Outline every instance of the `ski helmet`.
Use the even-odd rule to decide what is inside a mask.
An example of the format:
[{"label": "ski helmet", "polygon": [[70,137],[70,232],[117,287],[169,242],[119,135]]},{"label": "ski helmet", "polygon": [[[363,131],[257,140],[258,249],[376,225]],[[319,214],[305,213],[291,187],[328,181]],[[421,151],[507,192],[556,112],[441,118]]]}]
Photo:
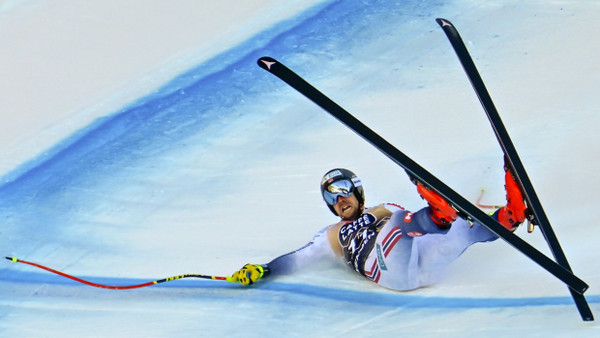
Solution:
[{"label": "ski helmet", "polygon": [[342,180],[348,180],[351,184],[350,191],[354,194],[360,205],[364,204],[365,199],[364,190],[361,181],[354,172],[347,169],[341,168],[336,168],[328,171],[323,177],[321,181],[320,187],[321,195],[329,208],[336,216],[339,216],[332,205],[328,202],[325,196],[325,193],[328,187],[333,183]]}]

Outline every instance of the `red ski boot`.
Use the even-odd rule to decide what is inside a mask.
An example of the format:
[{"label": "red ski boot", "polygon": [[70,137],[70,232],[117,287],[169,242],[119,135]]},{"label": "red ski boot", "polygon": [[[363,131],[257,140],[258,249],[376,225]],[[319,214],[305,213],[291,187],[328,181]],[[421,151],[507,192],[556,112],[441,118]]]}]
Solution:
[{"label": "red ski boot", "polygon": [[417,190],[421,197],[427,201],[430,207],[430,216],[436,225],[441,229],[449,229],[453,221],[457,219],[457,211],[449,205],[447,201],[442,197],[434,191],[428,189],[421,184],[422,183],[417,182]]},{"label": "red ski boot", "polygon": [[505,167],[505,184],[507,205],[498,210],[498,220],[500,224],[511,231],[515,231],[520,224],[525,220],[526,216],[525,212],[526,208],[520,188],[515,179],[508,168]]}]

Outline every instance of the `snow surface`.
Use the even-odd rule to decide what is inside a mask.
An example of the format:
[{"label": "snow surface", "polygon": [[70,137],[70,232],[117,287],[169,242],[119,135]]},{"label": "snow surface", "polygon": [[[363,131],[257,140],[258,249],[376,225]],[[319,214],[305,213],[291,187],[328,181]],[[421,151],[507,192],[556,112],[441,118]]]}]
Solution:
[{"label": "snow surface", "polygon": [[[600,73],[600,42],[597,38],[600,1],[272,1],[167,2],[152,0],[62,2],[9,0],[0,2],[0,159],[0,253],[39,263],[97,283],[130,285],[186,273],[228,275],[247,262],[262,263],[305,244],[320,229],[336,220],[321,201],[317,187],[321,174],[333,167],[348,167],[360,174],[366,186],[367,203],[397,202],[414,211],[424,204],[401,169],[298,93],[255,65],[257,57],[267,55],[279,59],[473,202],[485,187],[484,203],[503,203],[502,158],[491,128],[444,34],[433,19],[449,18],[459,29],[506,124],[575,273],[591,286],[586,296],[595,315],[600,309],[596,214],[600,144],[596,91]],[[565,285],[502,241],[471,247],[451,268],[440,284],[410,292],[391,292],[365,281],[339,264],[320,263],[312,270],[246,288],[220,281],[184,279],[127,291],[96,289],[23,264],[0,263],[0,337],[98,336],[387,336],[556,336],[599,337],[598,322],[582,322]],[[550,253],[540,233],[519,229],[516,233],[545,253]]]}]

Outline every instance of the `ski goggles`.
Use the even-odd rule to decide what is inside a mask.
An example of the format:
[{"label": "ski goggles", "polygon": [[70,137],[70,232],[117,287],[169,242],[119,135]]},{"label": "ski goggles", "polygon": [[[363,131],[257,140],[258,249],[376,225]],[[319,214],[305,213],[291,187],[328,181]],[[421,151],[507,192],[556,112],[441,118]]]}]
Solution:
[{"label": "ski goggles", "polygon": [[327,204],[331,205],[335,205],[339,196],[348,197],[353,194],[355,186],[350,180],[339,180],[333,182],[326,187],[323,192],[323,197]]}]

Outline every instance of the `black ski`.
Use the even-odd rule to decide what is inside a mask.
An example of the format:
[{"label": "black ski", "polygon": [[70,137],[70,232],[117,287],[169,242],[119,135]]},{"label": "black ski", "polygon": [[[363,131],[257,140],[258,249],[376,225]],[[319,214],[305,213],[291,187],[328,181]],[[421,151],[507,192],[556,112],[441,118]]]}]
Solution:
[{"label": "black ski", "polygon": [[[529,221],[538,226],[547,242],[556,261],[568,271],[572,270],[554,232],[517,152],[481,77],[460,35],[454,25],[446,19],[436,19],[437,23],[442,27],[457,55],[487,115],[510,168],[522,190],[529,210],[528,215]],[[571,294],[584,321],[593,321],[594,317],[584,296],[570,288]]]},{"label": "black ski", "polygon": [[453,190],[376,133],[287,67],[273,58],[267,57],[262,57],[257,62],[259,66],[273,74],[307,97],[363,138],[404,169],[411,178],[415,178],[425,186],[436,191],[454,206],[461,216],[472,222],[478,222],[486,227],[569,286],[576,292],[583,294],[589,287],[585,282],[552,260],[504,227]]}]

